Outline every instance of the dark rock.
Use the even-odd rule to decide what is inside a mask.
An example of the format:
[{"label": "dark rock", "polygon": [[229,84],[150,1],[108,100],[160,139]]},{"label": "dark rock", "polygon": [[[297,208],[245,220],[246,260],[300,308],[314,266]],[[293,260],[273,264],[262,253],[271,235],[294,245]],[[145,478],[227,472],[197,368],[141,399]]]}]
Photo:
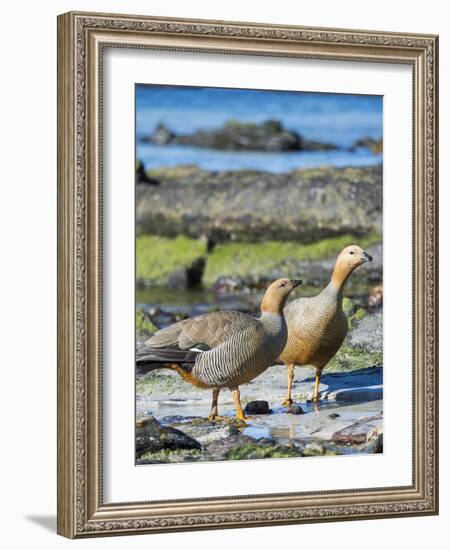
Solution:
[{"label": "dark rock", "polygon": [[159,185],[159,181],[153,178],[148,177],[148,176],[145,171],[143,163],[141,161],[137,161],[136,168],[136,184],[142,183],[145,184],[152,185],[156,186]]},{"label": "dark rock", "polygon": [[[331,167],[291,171],[283,175],[249,170],[210,172],[193,167],[182,167],[158,169],[149,173],[161,182],[157,189],[146,185],[138,185],[136,195],[136,226],[138,235],[144,233],[172,237],[182,234],[196,239],[214,233],[214,241],[218,243],[232,239],[244,241],[279,240],[299,240],[304,243],[316,242],[324,238],[350,234],[356,239],[374,230],[382,233],[382,170],[380,166],[360,168],[337,168]],[[380,258],[375,256],[371,268],[376,268],[379,275],[382,264]],[[318,265],[318,279],[323,279],[323,267]],[[360,268],[359,273],[369,269],[366,264]],[[312,271],[311,280],[316,276]],[[373,284],[379,283],[379,277]]]},{"label": "dark rock", "polygon": [[200,285],[202,278],[206,262],[204,258],[197,258],[191,265],[185,267],[181,267],[167,275],[166,283],[167,287],[179,290],[186,290]]},{"label": "dark rock", "polygon": [[328,418],[332,420],[333,420],[340,417],[340,414],[336,413],[332,413],[328,415]]},{"label": "dark rock", "polygon": [[262,415],[269,414],[272,412],[267,401],[261,400],[255,400],[257,401],[252,401],[246,404],[244,411],[246,415],[251,415],[253,414],[258,415]]},{"label": "dark rock", "polygon": [[152,135],[147,138],[148,141],[162,145],[167,144],[177,144],[222,150],[257,150],[276,151],[313,150],[327,150],[336,149],[336,145],[303,139],[300,135],[283,127],[280,121],[274,120],[269,120],[260,124],[252,123],[246,123],[230,120],[225,124],[223,128],[210,130],[198,130],[188,135],[176,135],[163,124],[159,124]]},{"label": "dark rock", "polygon": [[304,410],[302,409],[300,405],[294,404],[289,407],[287,411],[290,414],[299,415],[304,414]]},{"label": "dark rock", "polygon": [[331,438],[334,443],[342,443],[361,444],[365,443],[370,439],[370,435],[374,430],[378,430],[382,424],[382,415],[378,415],[364,418],[345,428],[334,433]]},{"label": "dark rock", "polygon": [[202,449],[199,442],[177,429],[162,426],[154,417],[149,417],[136,422],[136,454],[138,458],[143,454],[149,452],[155,452],[163,450],[196,449]]}]

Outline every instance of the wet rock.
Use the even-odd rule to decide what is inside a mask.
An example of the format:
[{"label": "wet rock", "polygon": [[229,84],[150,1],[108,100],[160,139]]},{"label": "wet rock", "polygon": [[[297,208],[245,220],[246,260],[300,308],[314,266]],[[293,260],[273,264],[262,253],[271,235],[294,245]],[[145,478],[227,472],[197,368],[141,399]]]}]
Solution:
[{"label": "wet rock", "polygon": [[235,436],[239,436],[241,433],[238,428],[231,424],[222,421],[216,422],[205,420],[195,420],[191,422],[184,422],[180,424],[175,424],[174,426],[182,429],[183,432],[199,442],[202,446],[206,446],[215,441],[223,440]]},{"label": "wet rock", "polygon": [[[325,369],[320,382],[327,387],[328,394],[327,401],[336,401],[339,407],[344,402],[360,403],[381,400],[383,396],[383,367],[379,364],[368,367],[361,367],[356,360],[350,356],[350,362],[343,362],[343,372],[336,371],[329,372]],[[364,352],[358,352],[357,355],[362,355],[362,364],[370,364],[371,355]],[[354,370],[347,370],[353,365],[358,365]],[[348,352],[341,349],[340,354],[344,354]],[[309,380],[313,382],[315,378],[311,377]],[[373,354],[374,358],[377,358],[378,354]]]},{"label": "wet rock", "polygon": [[379,429],[382,425],[382,415],[380,414],[370,417],[364,418],[345,428],[334,433],[331,438],[333,442],[338,443],[362,444],[367,442],[370,437],[374,438],[374,436],[369,436],[374,430]]},{"label": "wet rock", "polygon": [[383,398],[383,390],[382,385],[375,385],[373,386],[346,388],[335,391],[329,394],[328,399],[337,402],[367,402],[379,400]]},{"label": "wet rock", "polygon": [[296,404],[292,405],[287,409],[287,411],[289,414],[298,415],[304,414],[304,410],[302,409],[300,405]]},{"label": "wet rock", "polygon": [[190,265],[185,267],[181,267],[169,274],[166,279],[166,286],[172,289],[182,290],[186,290],[200,285],[206,263],[204,258],[202,257],[197,259]]},{"label": "wet rock", "polygon": [[256,400],[250,402],[246,404],[244,411],[246,415],[262,415],[269,414],[272,412],[267,401],[261,400]]},{"label": "wet rock", "polygon": [[332,420],[336,419],[340,417],[340,414],[336,413],[332,413],[328,415],[328,418]]},{"label": "wet rock", "polygon": [[367,434],[366,443],[362,446],[361,452],[372,453],[383,453],[383,426],[379,425]]},{"label": "wet rock", "polygon": [[[179,167],[159,169],[149,172],[149,176],[157,178],[161,183],[157,189],[147,185],[138,185],[136,196],[136,226],[138,234],[150,234],[172,237],[182,234],[196,239],[214,232],[215,241],[240,240],[300,240],[305,243],[315,242],[324,238],[350,234],[356,239],[374,230],[382,233],[382,169],[378,166],[359,168],[350,167],[342,168],[327,167],[303,170],[295,170],[282,174],[276,174],[251,170],[211,172],[193,167],[183,170]],[[362,273],[376,266],[379,272],[382,264],[375,255],[371,268],[364,264],[357,273]],[[316,266],[320,280],[324,279],[323,268],[320,264]],[[330,277],[330,268],[326,265],[326,277]],[[312,262],[306,262],[309,271]]]},{"label": "wet rock", "polygon": [[164,450],[195,449],[201,449],[200,443],[191,437],[179,430],[162,426],[153,416],[137,421],[136,426],[136,453],[137,457],[149,452],[151,453]]},{"label": "wet rock", "polygon": [[226,459],[229,452],[233,450],[238,449],[246,445],[257,445],[257,440],[249,436],[244,435],[239,432],[239,433],[226,438],[216,440],[207,445],[206,444],[206,448],[207,452],[217,460],[221,460]]}]

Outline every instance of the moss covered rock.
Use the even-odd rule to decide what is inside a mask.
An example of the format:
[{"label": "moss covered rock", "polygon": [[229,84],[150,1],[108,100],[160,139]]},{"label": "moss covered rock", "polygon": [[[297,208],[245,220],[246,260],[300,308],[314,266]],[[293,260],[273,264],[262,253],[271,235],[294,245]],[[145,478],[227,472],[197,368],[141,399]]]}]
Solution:
[{"label": "moss covered rock", "polygon": [[228,452],[227,457],[228,460],[240,460],[266,458],[285,458],[302,456],[302,451],[293,446],[283,445],[277,445],[279,444],[261,446],[257,444],[247,444],[232,449]]},{"label": "moss covered rock", "polygon": [[136,311],[136,337],[143,340],[149,337],[159,329],[155,326],[152,322],[148,316],[142,311]]}]

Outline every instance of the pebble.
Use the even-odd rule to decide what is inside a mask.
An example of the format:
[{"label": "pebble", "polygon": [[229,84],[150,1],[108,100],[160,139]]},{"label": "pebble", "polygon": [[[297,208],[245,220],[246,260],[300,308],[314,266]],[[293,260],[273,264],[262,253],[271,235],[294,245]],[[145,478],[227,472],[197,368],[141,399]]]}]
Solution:
[{"label": "pebble", "polygon": [[269,414],[272,412],[267,401],[261,400],[253,401],[248,403],[245,407],[244,411],[246,415],[253,415],[251,414],[262,415]]},{"label": "pebble", "polygon": [[288,408],[287,412],[290,414],[299,415],[304,414],[304,410],[302,409],[300,405],[292,405]]}]

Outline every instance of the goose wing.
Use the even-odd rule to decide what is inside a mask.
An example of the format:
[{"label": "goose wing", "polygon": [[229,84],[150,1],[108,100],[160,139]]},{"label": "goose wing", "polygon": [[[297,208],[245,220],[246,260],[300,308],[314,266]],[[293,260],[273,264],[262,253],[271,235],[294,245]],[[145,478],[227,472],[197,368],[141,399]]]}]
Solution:
[{"label": "goose wing", "polygon": [[235,311],[219,311],[205,314],[181,321],[158,331],[144,343],[147,348],[176,348],[184,350],[194,348],[203,351],[214,348],[225,342],[232,336],[252,327],[254,328],[259,326],[259,320],[244,313]]}]

